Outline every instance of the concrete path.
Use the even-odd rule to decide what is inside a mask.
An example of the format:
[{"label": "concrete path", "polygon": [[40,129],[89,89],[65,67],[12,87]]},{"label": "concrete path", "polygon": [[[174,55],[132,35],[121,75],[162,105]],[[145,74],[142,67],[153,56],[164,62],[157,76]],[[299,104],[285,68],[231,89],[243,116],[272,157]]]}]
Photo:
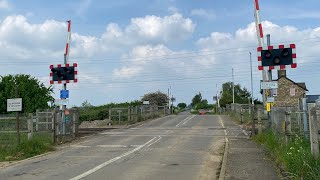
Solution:
[{"label": "concrete path", "polygon": [[[263,148],[255,143],[248,139],[243,139],[229,138],[229,144],[227,160],[226,165],[226,170],[225,179],[230,180],[276,180],[281,179],[276,167],[275,163],[271,161],[267,157],[265,152]],[[225,122],[229,122],[228,127],[233,126],[230,120]],[[224,117],[225,120],[229,119],[228,117]]]}]

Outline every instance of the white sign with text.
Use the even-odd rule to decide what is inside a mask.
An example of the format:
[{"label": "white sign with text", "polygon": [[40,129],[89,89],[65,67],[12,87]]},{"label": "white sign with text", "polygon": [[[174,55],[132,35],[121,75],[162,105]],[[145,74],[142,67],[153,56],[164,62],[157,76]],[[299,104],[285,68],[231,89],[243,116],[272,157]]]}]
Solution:
[{"label": "white sign with text", "polygon": [[22,98],[17,98],[13,99],[7,99],[7,112],[17,112],[22,111]]}]

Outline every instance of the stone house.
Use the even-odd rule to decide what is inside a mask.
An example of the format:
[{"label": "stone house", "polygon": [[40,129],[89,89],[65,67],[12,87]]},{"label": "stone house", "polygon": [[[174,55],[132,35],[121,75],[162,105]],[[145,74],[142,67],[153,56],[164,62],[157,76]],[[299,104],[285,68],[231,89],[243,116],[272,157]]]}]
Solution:
[{"label": "stone house", "polygon": [[285,76],[281,76],[281,77],[277,79],[278,83],[278,88],[275,93],[273,93],[275,97],[274,100],[274,106],[277,107],[297,107],[301,106],[302,99],[307,97],[306,96],[306,92],[308,91],[306,87],[305,83],[297,83],[290,79]]},{"label": "stone house", "polygon": [[317,105],[315,104],[319,104],[320,100],[320,95],[306,95],[306,101],[308,109],[311,109]]}]

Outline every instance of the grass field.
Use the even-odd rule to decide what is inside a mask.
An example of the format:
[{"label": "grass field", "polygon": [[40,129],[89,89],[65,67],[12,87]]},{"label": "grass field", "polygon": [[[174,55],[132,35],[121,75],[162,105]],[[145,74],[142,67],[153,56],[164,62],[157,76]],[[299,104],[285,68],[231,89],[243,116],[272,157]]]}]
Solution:
[{"label": "grass field", "polygon": [[306,180],[320,179],[320,159],[314,159],[311,153],[310,145],[304,138],[298,137],[294,137],[292,141],[286,144],[284,139],[270,131],[268,131],[254,137],[253,140],[259,143],[264,145],[270,152],[272,157],[280,166],[284,168],[286,176],[290,179],[302,179]]},{"label": "grass field", "polygon": [[52,140],[52,134],[50,133],[34,133],[32,140],[28,140],[27,138],[27,134],[26,133],[22,133],[20,137],[20,144],[17,144],[17,137],[15,133],[0,133],[0,161],[10,161],[19,160],[27,158],[34,156],[50,151],[54,150]]}]

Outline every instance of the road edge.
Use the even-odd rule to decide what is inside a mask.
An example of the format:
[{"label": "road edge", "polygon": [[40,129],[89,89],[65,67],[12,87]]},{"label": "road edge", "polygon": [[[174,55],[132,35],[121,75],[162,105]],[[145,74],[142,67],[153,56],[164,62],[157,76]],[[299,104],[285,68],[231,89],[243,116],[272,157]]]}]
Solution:
[{"label": "road edge", "polygon": [[228,151],[229,147],[229,143],[228,138],[226,138],[225,143],[224,153],[223,156],[221,166],[221,168],[219,176],[219,180],[224,180],[225,178],[226,171],[227,159]]}]

